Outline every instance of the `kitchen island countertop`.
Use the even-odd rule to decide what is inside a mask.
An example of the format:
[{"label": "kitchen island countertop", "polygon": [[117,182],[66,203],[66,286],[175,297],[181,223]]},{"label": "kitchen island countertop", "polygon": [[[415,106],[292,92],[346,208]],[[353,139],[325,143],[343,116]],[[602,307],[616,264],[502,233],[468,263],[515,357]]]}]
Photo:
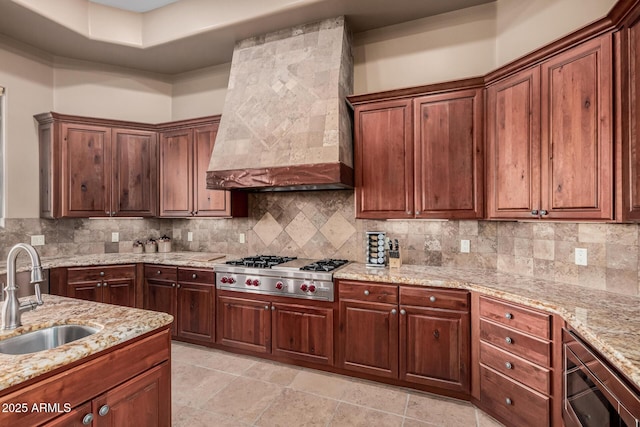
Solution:
[{"label": "kitchen island countertop", "polygon": [[340,279],[424,286],[468,289],[484,295],[497,297],[506,300],[560,315],[564,320],[596,349],[608,359],[640,389],[640,298],[556,282],[480,269],[402,265],[399,269],[379,268],[367,268],[364,264],[351,263],[334,274],[334,279]]},{"label": "kitchen island countertop", "polygon": [[0,365],[2,369],[0,376],[0,391],[100,352],[170,324],[174,320],[170,314],[81,300],[46,294],[42,296],[45,304],[32,311],[26,312],[22,315],[23,326],[13,330],[0,330],[0,339],[55,325],[68,324],[80,324],[101,328],[94,334],[50,350],[21,355],[12,355],[0,354]]}]

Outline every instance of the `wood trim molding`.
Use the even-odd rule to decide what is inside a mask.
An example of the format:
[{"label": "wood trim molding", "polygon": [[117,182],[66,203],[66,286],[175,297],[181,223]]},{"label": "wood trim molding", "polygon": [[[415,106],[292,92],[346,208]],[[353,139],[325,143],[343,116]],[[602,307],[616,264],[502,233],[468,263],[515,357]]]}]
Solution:
[{"label": "wood trim molding", "polygon": [[119,128],[140,130],[160,132],[170,130],[207,124],[219,124],[222,115],[215,115],[176,121],[153,124],[100,118],[81,116],[62,114],[54,112],[46,112],[34,116],[40,125],[59,121],[72,122],[74,123]]},{"label": "wood trim molding", "polygon": [[[256,190],[277,188],[281,190],[300,189],[310,190],[317,189],[349,189],[354,187],[354,173],[352,167],[339,163],[322,163],[324,164],[301,165],[267,168],[245,169],[218,171],[207,171],[207,189],[237,189]],[[305,185],[300,185],[301,181]]]}]

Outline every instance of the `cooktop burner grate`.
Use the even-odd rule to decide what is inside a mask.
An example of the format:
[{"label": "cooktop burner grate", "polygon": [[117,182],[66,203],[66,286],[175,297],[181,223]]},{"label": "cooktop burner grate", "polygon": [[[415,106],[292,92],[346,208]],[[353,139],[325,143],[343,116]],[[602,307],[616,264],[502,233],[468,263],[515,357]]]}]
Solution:
[{"label": "cooktop burner grate", "polygon": [[236,266],[242,266],[252,268],[271,268],[272,266],[288,262],[296,259],[296,257],[287,257],[268,255],[257,255],[235,260],[226,261],[225,264]]},{"label": "cooktop burner grate", "polygon": [[309,271],[325,271],[327,272],[332,271],[341,266],[349,262],[348,260],[340,259],[324,259],[311,263],[300,268],[300,270]]}]

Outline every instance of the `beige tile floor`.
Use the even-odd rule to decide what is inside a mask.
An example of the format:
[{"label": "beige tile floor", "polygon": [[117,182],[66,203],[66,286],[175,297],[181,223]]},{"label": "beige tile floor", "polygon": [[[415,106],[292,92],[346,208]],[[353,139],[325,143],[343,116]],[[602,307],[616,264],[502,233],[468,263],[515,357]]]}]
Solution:
[{"label": "beige tile floor", "polygon": [[439,426],[465,427],[469,426],[496,427],[502,425],[467,402],[444,398],[416,391],[278,363],[177,342],[172,343],[172,415],[174,427],[273,426],[293,427],[298,426],[367,426],[402,427]]}]

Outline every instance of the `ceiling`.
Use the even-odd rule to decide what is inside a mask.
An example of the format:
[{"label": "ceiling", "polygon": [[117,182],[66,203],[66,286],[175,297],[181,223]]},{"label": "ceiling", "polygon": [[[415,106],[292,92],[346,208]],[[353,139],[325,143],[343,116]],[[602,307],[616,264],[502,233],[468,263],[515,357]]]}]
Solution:
[{"label": "ceiling", "polygon": [[[261,15],[251,10],[242,11],[246,0],[216,3],[236,10],[220,10],[235,18],[212,25],[208,22],[193,30],[187,28],[178,36],[163,39],[162,29],[155,28],[156,40],[152,43],[125,43],[115,40],[125,24],[141,22],[144,28],[146,18],[172,10],[180,13],[172,14],[164,21],[172,27],[188,26],[192,23],[215,19],[215,13],[200,17],[204,0],[148,0],[135,2],[124,0],[90,0],[104,4],[110,3],[112,8],[80,0],[86,4],[83,12],[98,7],[103,15],[124,12],[119,9],[127,4],[144,3],[146,8],[172,3],[141,14],[131,12],[125,16],[129,20],[118,20],[119,29],[113,30],[111,35],[108,28],[95,38],[74,30],[35,11],[36,0],[0,0],[0,34],[31,46],[57,57],[77,59],[119,66],[151,72],[172,75],[231,61],[233,48],[236,41],[301,24],[341,15],[345,16],[352,31],[356,33],[491,2],[495,0],[285,0],[262,0],[258,4],[269,12]],[[88,22],[80,22],[91,31],[91,21],[80,13]],[[210,0],[204,6],[212,7]]]},{"label": "ceiling", "polygon": [[157,9],[180,0],[137,0],[133,1],[129,0],[88,0],[94,3],[97,3],[116,8],[135,12],[142,13]]}]

